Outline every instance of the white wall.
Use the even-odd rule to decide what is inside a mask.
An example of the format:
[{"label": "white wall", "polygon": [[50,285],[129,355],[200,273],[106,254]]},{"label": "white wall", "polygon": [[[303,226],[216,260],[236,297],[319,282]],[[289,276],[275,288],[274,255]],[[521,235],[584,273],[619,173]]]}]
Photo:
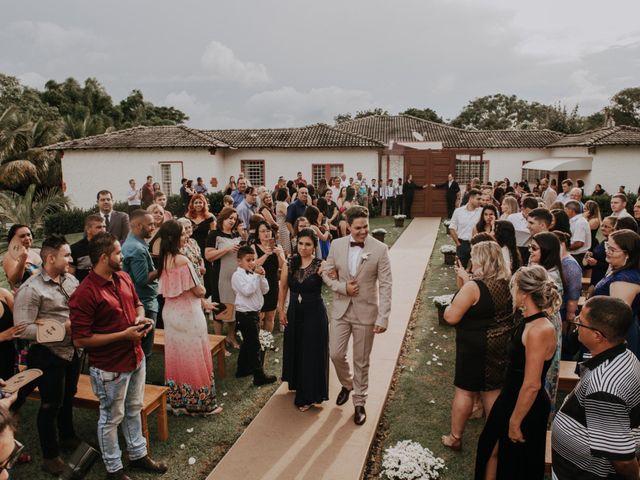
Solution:
[{"label": "white wall", "polygon": [[625,185],[627,192],[636,192],[640,183],[640,146],[613,146],[611,147],[597,147],[593,160],[591,175],[585,181],[585,190],[589,193],[592,191],[596,183],[600,183],[605,190],[610,193],[617,193],[619,185]]},{"label": "white wall", "polygon": [[200,175],[208,186],[211,177],[217,177],[220,183],[223,179],[222,160],[219,149],[216,155],[211,155],[207,149],[178,149],[174,150],[164,149],[132,149],[130,150],[73,150],[65,151],[62,160],[63,180],[66,186],[66,193],[71,199],[75,206],[86,208],[95,204],[96,194],[99,190],[106,189],[111,191],[116,201],[125,201],[129,178],[134,178],[139,188],[146,181],[146,175],[152,175],[155,181],[160,182],[160,164],[167,162],[179,162],[173,170],[172,187],[173,193],[178,193],[182,172],[186,178],[194,179]]},{"label": "white wall", "polygon": [[513,182],[522,180],[522,168],[523,162],[530,161],[543,158],[549,155],[548,151],[541,149],[484,149],[483,160],[489,160],[489,180],[493,181],[508,178]]},{"label": "white wall", "polygon": [[310,149],[306,150],[300,149],[247,149],[231,150],[227,149],[224,154],[224,173],[222,185],[226,184],[228,177],[232,175],[236,177],[241,170],[241,160],[265,160],[265,181],[267,188],[271,189],[277,182],[278,176],[283,176],[288,179],[294,179],[298,171],[302,172],[305,179],[311,181],[313,164],[343,164],[347,177],[356,177],[356,172],[361,171],[366,179],[378,178],[378,151],[374,149]]}]

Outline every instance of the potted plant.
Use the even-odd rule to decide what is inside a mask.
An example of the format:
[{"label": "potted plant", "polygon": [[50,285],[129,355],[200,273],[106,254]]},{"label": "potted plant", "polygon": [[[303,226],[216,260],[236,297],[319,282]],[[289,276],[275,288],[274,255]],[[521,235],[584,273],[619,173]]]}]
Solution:
[{"label": "potted plant", "polygon": [[371,233],[374,238],[384,243],[386,234],[389,233],[383,228],[375,228]]},{"label": "potted plant", "polygon": [[438,310],[438,320],[440,325],[448,325],[444,319],[444,311],[446,307],[450,305],[455,294],[448,294],[444,295],[437,296],[433,298],[433,302]]},{"label": "potted plant", "polygon": [[394,220],[395,227],[402,227],[404,226],[404,222],[406,218],[406,215],[402,214],[398,214],[393,216]]},{"label": "potted plant", "polygon": [[451,220],[449,219],[443,221],[443,224],[445,228],[447,235],[449,235]]},{"label": "potted plant", "polygon": [[456,246],[449,244],[441,246],[440,251],[444,256],[444,261],[445,265],[454,265],[456,256]]},{"label": "potted plant", "polygon": [[427,448],[422,447],[419,443],[409,440],[403,440],[398,442],[393,446],[386,449],[383,455],[382,466],[382,472],[385,478],[392,480],[439,480],[441,471],[445,469],[445,464],[443,459],[435,456],[432,451]]}]

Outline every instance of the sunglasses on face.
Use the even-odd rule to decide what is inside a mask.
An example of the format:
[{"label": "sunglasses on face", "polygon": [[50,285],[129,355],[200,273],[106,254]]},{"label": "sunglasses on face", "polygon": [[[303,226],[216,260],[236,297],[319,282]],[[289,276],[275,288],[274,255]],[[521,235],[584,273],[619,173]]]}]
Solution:
[{"label": "sunglasses on face", "polygon": [[567,322],[573,325],[574,325],[574,332],[578,332],[578,331],[580,327],[588,329],[599,333],[602,337],[606,339],[607,338],[605,334],[600,330],[594,327],[589,326],[584,324],[580,322],[580,316],[576,316],[574,321],[569,321]]}]

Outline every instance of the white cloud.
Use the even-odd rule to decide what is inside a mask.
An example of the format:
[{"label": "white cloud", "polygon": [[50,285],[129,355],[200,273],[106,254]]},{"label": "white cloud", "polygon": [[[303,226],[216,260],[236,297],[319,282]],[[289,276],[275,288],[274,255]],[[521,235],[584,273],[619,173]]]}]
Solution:
[{"label": "white cloud", "polygon": [[246,105],[251,112],[274,126],[293,126],[317,122],[325,122],[332,123],[335,115],[339,113],[353,112],[373,107],[371,93],[362,90],[346,89],[335,86],[311,89],[307,92],[302,92],[288,86],[276,90],[266,91],[253,95],[247,100]]},{"label": "white cloud", "polygon": [[563,98],[562,103],[570,107],[574,105],[580,105],[580,110],[589,112],[598,110],[609,103],[612,92],[608,91],[607,87],[597,82],[594,75],[589,71],[585,69],[581,69],[573,72],[569,76],[569,88],[574,93]]},{"label": "white cloud", "polygon": [[233,128],[246,126],[243,121],[222,111],[218,108],[213,108],[210,103],[199,101],[197,97],[184,90],[177,92],[172,92],[167,95],[165,99],[165,105],[177,108],[186,114],[189,118],[188,125],[195,128],[211,129],[222,128]]},{"label": "white cloud", "polygon": [[14,33],[32,41],[36,48],[49,52],[53,51],[58,52],[68,49],[74,49],[76,52],[78,48],[83,50],[90,44],[94,43],[96,39],[95,35],[78,28],[65,28],[55,23],[47,22],[19,21],[12,24],[10,28]]},{"label": "white cloud", "polygon": [[270,78],[266,67],[264,64],[241,60],[236,57],[232,49],[217,41],[212,41],[207,47],[201,58],[201,63],[204,69],[216,80],[236,81],[244,85],[250,85],[269,82]]}]

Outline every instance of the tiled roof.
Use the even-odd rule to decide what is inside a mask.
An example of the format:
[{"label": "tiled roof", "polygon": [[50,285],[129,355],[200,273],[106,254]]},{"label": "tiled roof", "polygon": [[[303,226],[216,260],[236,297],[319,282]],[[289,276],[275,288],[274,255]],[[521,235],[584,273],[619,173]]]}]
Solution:
[{"label": "tiled roof", "polygon": [[371,138],[319,123],[304,127],[296,128],[250,129],[206,130],[201,131],[235,148],[359,148],[363,147],[370,148],[378,148],[385,147],[382,143]]},{"label": "tiled roof", "polygon": [[589,131],[578,134],[568,135],[549,145],[549,147],[559,147],[580,146],[589,147],[593,146],[622,145],[640,145],[640,128],[627,126],[615,126],[613,127],[603,128]]},{"label": "tiled roof", "polygon": [[416,141],[412,132],[422,134],[426,141],[441,141],[445,148],[542,148],[563,137],[563,134],[548,130],[465,130],[407,115],[375,115],[339,124],[337,128],[374,138],[386,144],[391,140],[400,141]]},{"label": "tiled roof", "polygon": [[127,149],[150,148],[205,148],[226,147],[226,144],[199,131],[185,126],[154,126],[148,127],[141,126],[122,130],[58,143],[45,147],[49,150],[99,149]]},{"label": "tiled roof", "polygon": [[355,133],[347,132],[321,123],[299,128],[259,129],[201,130],[180,126],[138,127],[59,143],[46,147],[51,150],[98,149],[168,148],[209,148],[222,147],[245,148],[383,148],[382,143]]}]

